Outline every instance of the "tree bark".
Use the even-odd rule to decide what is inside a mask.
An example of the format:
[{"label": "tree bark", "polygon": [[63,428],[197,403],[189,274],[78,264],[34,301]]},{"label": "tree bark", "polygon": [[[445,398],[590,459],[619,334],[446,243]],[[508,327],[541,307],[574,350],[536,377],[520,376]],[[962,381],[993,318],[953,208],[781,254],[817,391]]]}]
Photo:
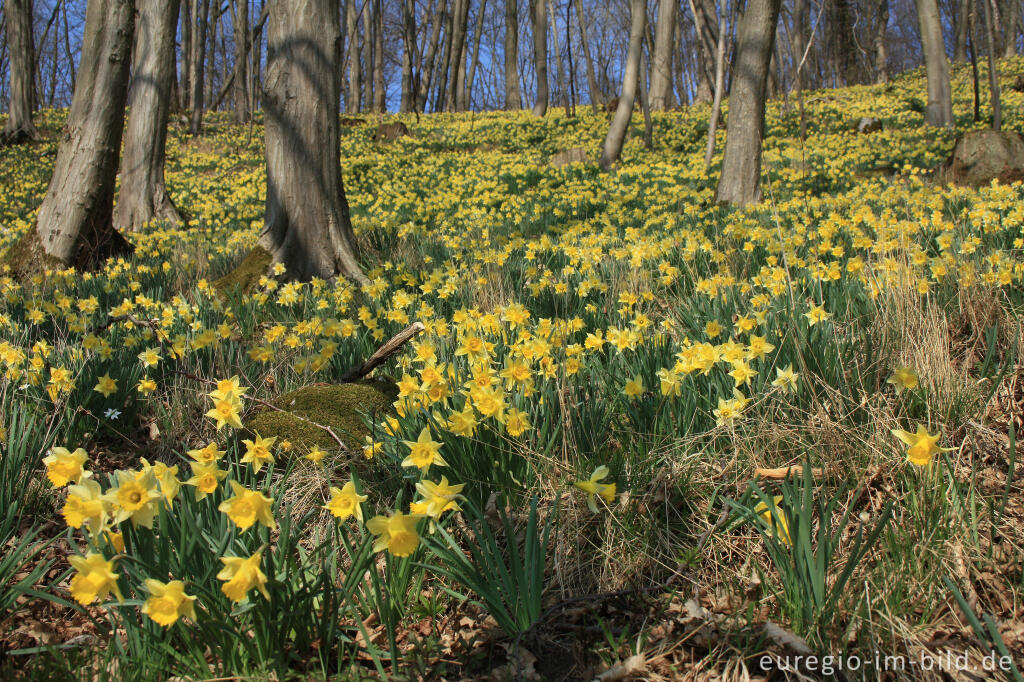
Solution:
[{"label": "tree bark", "polygon": [[384,54],[383,13],[381,0],[373,0],[374,65],[373,69],[374,87],[374,110],[380,113],[386,112],[386,89],[384,81]]},{"label": "tree bark", "polygon": [[[716,51],[714,97],[709,122],[708,136],[705,153],[705,167],[709,168],[713,158],[718,124],[721,113],[721,105],[724,92],[725,52],[726,35],[723,9],[719,19],[718,41]],[[795,81],[798,92],[800,87],[799,64],[800,56],[795,56]],[[793,40],[794,48],[802,41],[802,34],[799,39],[794,36]],[[794,25],[797,25],[797,16],[794,12]],[[802,4],[802,0],[797,0],[797,4]],[[798,54],[802,56],[802,47]],[[794,29],[794,34],[798,33]]]},{"label": "tree bark", "polygon": [[504,68],[505,86],[505,110],[518,110],[522,107],[522,103],[519,85],[518,56],[519,27],[518,22],[518,0],[505,0]]},{"label": "tree bark", "polygon": [[598,86],[586,31],[585,20],[583,12],[582,1],[577,1],[574,5],[579,24],[580,32],[580,43],[586,64],[586,70],[588,87],[592,110],[596,113],[599,106],[599,100],[603,100],[600,92]]},{"label": "tree bark", "polygon": [[716,199],[719,203],[746,204],[760,201],[761,162],[764,127],[767,77],[782,0],[748,0],[738,24],[728,119],[728,129],[721,173],[717,188]]},{"label": "tree bark", "polygon": [[472,106],[472,92],[479,62],[480,51],[484,26],[485,12],[487,4],[487,0],[481,0],[478,11],[474,34],[474,46],[464,90],[463,112]]},{"label": "tree bark", "polygon": [[877,0],[877,27],[874,42],[874,63],[876,75],[876,83],[882,84],[888,82],[889,78],[887,48],[886,44],[887,30],[889,18],[889,0]]},{"label": "tree bark", "polygon": [[205,66],[208,32],[209,0],[197,0],[193,4],[192,53],[190,61],[190,73],[189,80],[191,88],[190,101],[190,119],[189,130],[192,135],[198,135],[201,131],[204,110]]},{"label": "tree bark", "polygon": [[548,20],[552,30],[553,44],[557,78],[557,85],[563,96],[563,105],[568,112],[569,102],[568,87],[561,55],[561,48],[558,37],[558,31],[556,17],[551,0],[547,0],[547,7],[549,14]]},{"label": "tree bark", "polygon": [[1021,20],[1021,14],[1022,10],[1020,0],[1008,0],[1002,13],[1002,34],[1004,43],[1003,54],[1003,58],[1009,58],[1017,55],[1017,40],[1018,30]]},{"label": "tree bark", "polygon": [[[39,210],[35,231],[27,239],[37,238],[44,254],[54,261],[83,269],[95,268],[111,255],[130,251],[131,247],[113,227],[112,214],[115,184],[124,123],[135,12],[133,0],[91,0],[87,6],[82,52],[77,84],[50,183]],[[23,258],[17,266],[31,269],[35,266]],[[35,245],[30,243],[29,248],[35,253]]]},{"label": "tree bark", "polygon": [[180,21],[181,29],[181,49],[178,68],[179,74],[179,106],[179,110],[184,114],[191,111],[191,97],[192,93],[191,84],[192,44],[192,16],[195,0],[182,0]]},{"label": "tree bark", "polygon": [[985,11],[986,40],[989,71],[990,99],[993,112],[992,128],[1000,132],[1002,123],[1000,93],[997,74],[997,68],[995,60],[995,41],[992,11],[988,0],[982,0]]},{"label": "tree bark", "polygon": [[248,122],[251,114],[249,109],[251,78],[248,67],[250,44],[248,0],[233,0],[234,52],[235,65],[233,81],[235,116],[236,122],[243,124]]},{"label": "tree bark", "polygon": [[464,81],[465,58],[464,58],[466,41],[469,0],[455,0],[452,16],[452,40],[448,63],[448,80],[444,102],[444,108],[449,111],[459,111],[460,96],[459,91],[460,72]]},{"label": "tree bark", "polygon": [[443,18],[446,12],[447,0],[439,0],[437,7],[434,14],[430,40],[423,61],[421,69],[423,73],[419,86],[417,96],[417,101],[419,105],[419,111],[425,112],[432,82],[434,78],[437,49],[439,45],[442,26],[444,22]]},{"label": "tree bark", "polygon": [[165,149],[171,98],[171,82],[175,67],[175,37],[179,12],[179,0],[137,0],[138,14],[136,21],[134,72],[130,94],[130,107],[125,132],[119,197],[112,216],[115,229],[133,231],[156,219],[179,225],[183,220],[166,190],[164,176]]},{"label": "tree bark", "polygon": [[953,63],[962,63],[967,61],[967,34],[969,21],[968,16],[970,4],[970,0],[955,0],[954,32],[953,51]]},{"label": "tree bark", "polygon": [[936,0],[915,0],[917,11],[920,34],[926,67],[928,100],[925,117],[926,123],[933,126],[950,128],[954,125],[949,66],[946,56],[943,40],[941,18]]},{"label": "tree bark", "polygon": [[33,103],[33,75],[35,62],[32,25],[33,15],[32,0],[6,0],[5,6],[9,52],[10,90],[9,117],[0,136],[0,144],[18,144],[39,139],[39,134],[32,120]]},{"label": "tree bark", "polygon": [[627,130],[631,121],[637,86],[640,76],[640,65],[646,17],[646,7],[645,0],[631,0],[631,24],[628,49],[621,92],[616,111],[605,140],[599,164],[602,169],[607,170],[619,159]]},{"label": "tree bark", "polygon": [[400,105],[400,113],[407,113],[417,110],[415,97],[416,91],[414,76],[413,72],[416,47],[416,33],[414,0],[402,0],[403,57],[402,62],[402,91]]},{"label": "tree bark", "polygon": [[373,75],[374,61],[374,41],[375,35],[372,24],[371,8],[369,0],[360,0],[362,9],[360,20],[362,24],[363,41],[362,46],[362,71],[361,75],[362,91],[362,109],[369,112],[373,112],[374,79]]},{"label": "tree bark", "polygon": [[[720,12],[715,10],[713,0],[688,0],[693,16],[695,29],[698,36],[698,52],[699,58],[698,81],[694,98],[696,102],[708,102],[712,100],[713,86],[713,76],[715,47],[718,39],[717,30],[717,17]],[[723,3],[720,13],[726,11]]]},{"label": "tree bark", "polygon": [[267,188],[265,224],[258,245],[270,253],[274,262],[284,264],[289,278],[304,280],[342,275],[362,284],[367,282],[357,261],[355,240],[341,175],[338,70],[340,39],[339,0],[271,0],[268,27],[267,83],[265,88]]},{"label": "tree bark", "polygon": [[672,94],[672,62],[674,43],[677,0],[660,0],[659,5],[654,47],[651,63],[650,102],[651,109],[657,111],[663,110],[673,105]]},{"label": "tree bark", "polygon": [[549,100],[548,69],[547,64],[547,13],[544,0],[529,0],[531,9],[535,71],[536,75],[536,97],[532,112],[534,116],[543,117],[547,111]]}]

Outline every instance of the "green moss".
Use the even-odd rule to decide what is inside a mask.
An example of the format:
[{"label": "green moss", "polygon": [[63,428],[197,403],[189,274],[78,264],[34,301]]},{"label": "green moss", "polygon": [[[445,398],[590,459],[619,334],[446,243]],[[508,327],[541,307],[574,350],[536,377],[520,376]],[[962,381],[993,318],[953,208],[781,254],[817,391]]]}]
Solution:
[{"label": "green moss", "polygon": [[0,262],[0,265],[9,265],[11,277],[24,286],[29,287],[32,283],[32,279],[43,274],[48,269],[58,270],[67,267],[62,261],[47,254],[38,236],[37,230],[33,227],[22,237],[11,246]]},{"label": "green moss", "polygon": [[271,403],[287,413],[266,409],[258,413],[245,424],[246,428],[263,436],[289,440],[302,454],[316,445],[324,450],[337,450],[337,444],[326,431],[293,415],[298,415],[318,424],[330,427],[351,450],[358,451],[369,432],[362,421],[361,413],[386,413],[397,396],[397,387],[390,379],[372,379],[353,383],[309,386],[281,396]]},{"label": "green moss", "polygon": [[236,268],[226,275],[214,281],[213,286],[222,297],[237,289],[241,293],[248,293],[255,289],[261,277],[267,274],[270,265],[272,261],[272,254],[257,245]]}]

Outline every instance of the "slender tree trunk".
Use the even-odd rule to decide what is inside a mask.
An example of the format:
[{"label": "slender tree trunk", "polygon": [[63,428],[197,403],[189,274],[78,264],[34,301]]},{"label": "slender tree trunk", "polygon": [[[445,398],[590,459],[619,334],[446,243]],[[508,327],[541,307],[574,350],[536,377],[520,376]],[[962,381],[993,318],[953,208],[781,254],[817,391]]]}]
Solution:
[{"label": "slender tree trunk", "polygon": [[208,34],[209,0],[196,0],[193,7],[192,54],[190,72],[190,83],[191,87],[190,104],[191,109],[189,130],[192,135],[198,135],[201,131],[204,108],[205,72],[206,51]]},{"label": "slender tree trunk", "polygon": [[386,101],[387,94],[384,79],[384,52],[383,13],[381,0],[373,0],[374,62],[373,74],[374,78],[374,109],[379,113],[385,113],[387,108]]},{"label": "slender tree trunk", "polygon": [[782,0],[748,0],[738,24],[728,119],[728,129],[721,173],[717,188],[716,199],[719,203],[749,204],[760,200],[762,142],[764,133],[766,90],[769,67]]},{"label": "slender tree trunk", "polygon": [[953,53],[953,63],[962,63],[967,61],[967,34],[969,21],[968,18],[970,0],[955,0],[954,32]]},{"label": "slender tree trunk", "polygon": [[347,41],[349,57],[348,64],[349,71],[348,78],[348,88],[345,100],[346,108],[346,113],[355,114],[360,112],[360,93],[361,89],[360,78],[360,58],[357,4],[362,0],[349,0],[346,10]]},{"label": "slender tree trunk", "polygon": [[215,0],[209,0],[207,4],[207,12],[213,11],[213,17],[208,16],[207,23],[208,46],[205,58],[206,75],[204,81],[204,90],[203,97],[204,107],[213,110],[217,107],[210,106],[213,101],[215,94],[213,89],[216,77],[217,45],[220,23],[220,14],[217,6],[211,6]]},{"label": "slender tree trunk", "polygon": [[181,50],[178,69],[179,73],[179,108],[181,112],[191,112],[191,97],[192,93],[191,82],[191,68],[193,51],[192,38],[192,17],[196,0],[182,0],[180,21],[181,29]]},{"label": "slender tree trunk", "polygon": [[[708,136],[705,154],[705,167],[710,168],[714,153],[717,130],[721,113],[721,105],[724,94],[725,56],[726,32],[724,24],[724,7],[719,19],[718,39],[715,60],[715,85],[713,102],[709,122]],[[799,93],[800,83],[799,68],[797,67],[794,79]],[[802,43],[802,35],[798,39],[795,35],[798,31],[794,30],[793,44],[795,49],[798,43]],[[798,23],[796,14],[794,10],[794,27]],[[799,55],[794,59],[799,65]],[[797,4],[802,4],[802,0],[797,0]]]},{"label": "slender tree trunk", "polygon": [[566,4],[565,29],[566,41],[566,52],[568,68],[569,106],[567,106],[566,115],[571,118],[576,116],[576,105],[577,101],[576,88],[576,68],[574,61],[571,33],[571,20],[572,0],[568,0]]},{"label": "slender tree trunk", "polygon": [[258,245],[270,253],[274,262],[284,264],[291,279],[329,278],[341,274],[360,283],[368,283],[357,262],[355,241],[341,175],[338,70],[340,38],[339,0],[271,0],[268,30],[267,84],[265,88],[267,188],[265,224]]},{"label": "slender tree trunk", "polygon": [[175,66],[175,37],[179,11],[179,0],[137,0],[138,14],[136,21],[135,64],[130,95],[130,107],[125,132],[119,197],[112,214],[115,229],[133,231],[155,219],[177,224],[184,221],[167,193],[164,178],[165,147],[171,97],[171,81]]},{"label": "slender tree trunk", "polygon": [[96,268],[110,255],[131,251],[131,247],[112,226],[114,191],[123,131],[136,3],[129,0],[91,0],[87,7],[78,80],[50,183],[39,210],[35,230],[13,247],[10,260],[21,277],[57,263],[84,269]]},{"label": "slender tree trunk", "polygon": [[639,74],[639,90],[642,114],[644,119],[644,146],[646,150],[653,150],[653,124],[649,99],[648,87],[645,74],[649,72],[649,67],[647,55],[647,51],[642,46],[641,53],[641,66]]},{"label": "slender tree trunk", "polygon": [[505,110],[518,110],[522,107],[522,103],[519,85],[518,56],[519,27],[518,22],[518,0],[505,0],[504,68],[505,82]]},{"label": "slender tree trunk", "polygon": [[9,117],[0,136],[0,144],[16,144],[39,139],[39,134],[32,120],[33,75],[35,62],[32,25],[33,11],[31,0],[5,0],[5,10],[9,50],[10,94]]},{"label": "slender tree trunk", "polygon": [[547,7],[549,14],[548,20],[552,30],[553,44],[555,56],[557,83],[558,89],[561,90],[563,97],[563,105],[567,111],[569,106],[568,93],[568,89],[561,54],[561,48],[558,37],[558,31],[556,17],[551,0],[547,0]]},{"label": "slender tree trunk", "polygon": [[446,97],[449,85],[449,77],[453,47],[453,35],[454,17],[461,8],[460,0],[456,0],[453,8],[445,13],[444,22],[444,42],[440,60],[438,64],[440,71],[438,72],[437,85],[434,101],[434,111],[444,111],[446,103]]},{"label": "slender tree trunk", "polygon": [[248,0],[233,0],[234,54],[235,63],[233,84],[234,96],[235,118],[236,122],[243,124],[248,122],[250,117],[249,103],[250,99],[249,89],[251,82],[248,66],[249,52],[251,48],[250,44]]},{"label": "slender tree trunk", "polygon": [[1002,122],[1001,111],[1000,93],[997,74],[997,66],[995,60],[995,46],[994,29],[991,8],[989,4],[990,0],[982,0],[985,12],[986,41],[989,71],[989,79],[991,102],[993,112],[992,127],[995,131],[1000,131]]},{"label": "slender tree trunk", "polygon": [[62,13],[64,32],[64,41],[65,55],[70,71],[70,88],[73,93],[76,80],[76,72],[75,61],[72,52],[70,42],[70,36],[67,6],[69,2],[63,2]]},{"label": "slender tree trunk", "polygon": [[659,5],[651,73],[650,96],[650,103],[652,110],[660,111],[672,106],[672,70],[677,0],[660,0]]},{"label": "slender tree trunk", "polygon": [[951,93],[950,71],[944,48],[941,19],[936,0],[915,0],[917,10],[920,33],[926,68],[928,97],[925,119],[926,123],[933,126],[951,128],[954,124]]},{"label": "slender tree trunk", "polygon": [[480,50],[483,34],[485,13],[487,0],[481,0],[478,11],[474,34],[474,45],[464,92],[463,111],[472,107],[472,92],[477,69],[479,62]]},{"label": "slender tree trunk", "polygon": [[607,170],[619,159],[627,130],[630,125],[637,87],[640,77],[642,45],[646,20],[646,0],[631,0],[631,24],[628,49],[621,92],[616,111],[605,140],[599,164],[602,169]]},{"label": "slender tree trunk", "polygon": [[691,10],[698,39],[699,70],[699,77],[694,100],[698,102],[706,102],[711,101],[713,94],[713,76],[715,48],[718,38],[716,28],[718,15],[725,12],[724,1],[720,11],[716,11],[713,0],[688,0]]},{"label": "slender tree trunk", "polygon": [[536,75],[536,98],[532,113],[536,116],[543,117],[547,111],[549,99],[548,71],[547,62],[547,13],[544,0],[529,0],[531,8],[535,71]]},{"label": "slender tree trunk", "polygon": [[470,0],[457,0],[457,8],[453,17],[455,23],[454,32],[454,41],[451,55],[449,88],[447,97],[448,111],[465,111],[464,88],[466,73],[466,60],[468,23]]},{"label": "slender tree trunk", "polygon": [[423,74],[417,94],[417,101],[421,112],[425,111],[431,87],[435,73],[435,65],[442,27],[447,6],[447,0],[439,0],[433,19],[430,38],[421,69]]},{"label": "slender tree trunk", "polygon": [[975,15],[973,3],[967,15],[968,29],[968,34],[967,38],[972,72],[973,96],[973,121],[977,123],[980,119],[980,92],[979,71],[977,61],[977,42],[975,38]]},{"label": "slender tree trunk", "polygon": [[592,109],[596,114],[602,99],[598,86],[586,31],[586,21],[584,15],[583,2],[579,0],[573,5],[577,16],[580,32],[580,43],[584,58],[588,84],[588,88]]},{"label": "slender tree trunk", "polygon": [[416,92],[413,72],[416,46],[416,33],[414,0],[402,0],[403,53],[402,66],[402,89],[400,107],[400,113],[407,113],[417,110],[415,96]]},{"label": "slender tree trunk", "polygon": [[362,84],[362,109],[368,112],[373,112],[374,80],[373,76],[374,60],[374,41],[375,35],[372,24],[371,6],[368,0],[362,0],[362,11],[361,18],[363,37],[362,47],[363,51],[361,80]]}]

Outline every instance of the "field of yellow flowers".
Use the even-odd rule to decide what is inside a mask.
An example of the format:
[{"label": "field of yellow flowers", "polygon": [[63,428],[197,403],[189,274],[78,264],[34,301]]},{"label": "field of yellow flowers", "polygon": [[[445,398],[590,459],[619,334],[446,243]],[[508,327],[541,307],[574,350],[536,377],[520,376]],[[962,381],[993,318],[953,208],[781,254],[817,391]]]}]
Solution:
[{"label": "field of yellow flowers", "polygon": [[[805,93],[806,140],[795,99],[770,102],[765,145],[765,202],[748,210],[713,203],[724,130],[711,169],[703,167],[708,107],[654,114],[654,149],[645,150],[639,112],[618,169],[602,174],[594,164],[549,165],[553,153],[581,145],[595,159],[608,123],[603,114],[478,113],[404,118],[414,134],[389,144],[372,143],[376,119],[343,130],[343,175],[370,287],[337,282],[288,283],[268,274],[247,290],[218,284],[256,244],[266,188],[260,127],[238,127],[216,114],[198,139],[173,127],[168,144],[167,187],[191,223],[186,230],[155,225],[130,237],[136,253],[92,273],[53,272],[21,284],[0,272],[0,619],[1,675],[27,679],[585,679],[642,674],[654,679],[767,679],[795,655],[823,654],[842,662],[906,656],[906,679],[940,678],[920,662],[948,654],[977,672],[987,660],[1024,667],[1024,500],[1016,439],[1024,406],[1024,376],[1017,353],[1024,338],[1024,185],[961,188],[936,182],[934,171],[973,122],[970,70],[956,70],[957,132],[923,126],[924,74],[909,73],[890,85]],[[30,228],[47,184],[64,112],[42,113],[43,144],[0,150],[0,254]],[[418,320],[425,330],[368,381],[342,386],[339,378],[397,332]],[[1004,128],[1024,130],[1024,95],[1009,88],[1024,61],[1002,61]],[[856,133],[860,116],[880,117],[882,132]],[[868,666],[848,678],[882,676]]]}]

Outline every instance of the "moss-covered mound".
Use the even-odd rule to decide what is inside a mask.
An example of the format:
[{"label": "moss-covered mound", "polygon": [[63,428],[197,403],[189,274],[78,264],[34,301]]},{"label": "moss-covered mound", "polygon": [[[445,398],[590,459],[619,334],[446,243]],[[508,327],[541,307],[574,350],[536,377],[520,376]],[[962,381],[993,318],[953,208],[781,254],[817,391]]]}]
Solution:
[{"label": "moss-covered mound", "polygon": [[261,277],[267,274],[272,260],[272,255],[264,249],[258,246],[249,253],[239,266],[226,275],[212,282],[214,289],[222,296],[226,296],[237,289],[242,294],[254,291]]},{"label": "moss-covered mound", "polygon": [[271,403],[286,412],[265,409],[255,415],[245,424],[246,428],[264,437],[274,436],[281,440],[288,439],[298,451],[304,453],[316,445],[324,450],[338,450],[337,444],[326,431],[293,415],[297,415],[329,428],[354,451],[358,451],[369,432],[363,423],[361,413],[381,414],[390,410],[398,392],[394,382],[388,379],[371,379],[353,383],[311,385],[281,396]]}]

